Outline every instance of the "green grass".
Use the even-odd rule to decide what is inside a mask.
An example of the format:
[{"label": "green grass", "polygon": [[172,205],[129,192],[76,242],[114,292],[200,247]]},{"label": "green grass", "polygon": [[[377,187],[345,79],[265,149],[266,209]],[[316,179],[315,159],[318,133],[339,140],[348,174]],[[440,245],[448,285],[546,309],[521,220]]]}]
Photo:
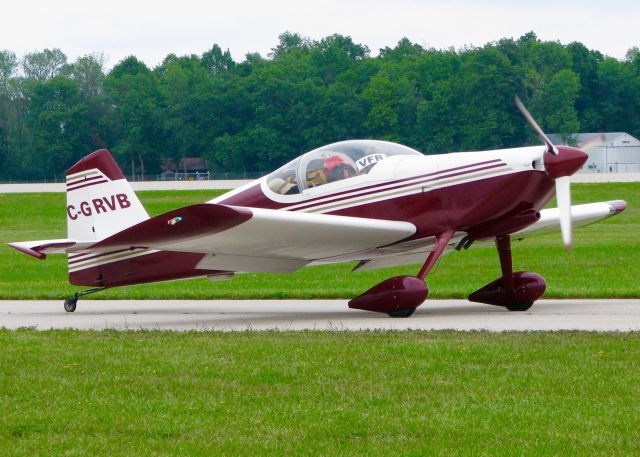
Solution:
[{"label": "green grass", "polygon": [[0,332],[0,455],[456,455],[638,455],[640,448],[640,334],[540,333],[372,332],[215,333],[107,332],[4,330]]},{"label": "green grass", "polygon": [[[574,204],[625,198],[630,207],[621,215],[575,231],[574,252],[567,253],[562,246],[559,232],[516,243],[513,248],[515,269],[533,271],[543,275],[549,284],[545,297],[640,297],[640,183],[612,183],[608,184],[577,184],[572,187]],[[383,279],[400,274],[415,274],[419,267],[415,265],[391,268],[368,272],[350,272],[354,264],[306,268],[291,275],[261,274],[240,275],[231,281],[213,283],[204,279],[119,288],[102,292],[94,298],[346,298],[355,296]],[[0,242],[66,237],[64,194],[0,194]],[[43,263],[5,246],[0,246],[0,299],[27,298],[59,298],[73,293],[76,289],[67,283],[65,257],[52,255]],[[501,275],[495,248],[481,247],[445,256],[428,278],[431,298],[461,298]],[[140,198],[150,214],[154,215],[182,206],[207,200],[218,194],[212,191],[173,191],[169,192],[139,192]]]}]

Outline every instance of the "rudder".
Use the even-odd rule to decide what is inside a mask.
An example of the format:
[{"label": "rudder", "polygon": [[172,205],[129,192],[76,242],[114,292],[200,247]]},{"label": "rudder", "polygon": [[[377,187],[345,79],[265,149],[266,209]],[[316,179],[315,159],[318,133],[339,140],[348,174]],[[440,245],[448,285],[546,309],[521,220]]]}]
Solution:
[{"label": "rudder", "polygon": [[79,161],[66,172],[67,210],[67,220],[68,238],[77,241],[85,241],[100,240],[149,218],[147,213],[109,151],[105,149],[100,149],[90,154]]}]

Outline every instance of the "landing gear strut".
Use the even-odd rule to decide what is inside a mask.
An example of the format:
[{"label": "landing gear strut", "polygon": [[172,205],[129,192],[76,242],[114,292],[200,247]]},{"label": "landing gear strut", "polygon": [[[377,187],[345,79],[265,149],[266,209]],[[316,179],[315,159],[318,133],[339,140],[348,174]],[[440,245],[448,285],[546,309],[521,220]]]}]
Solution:
[{"label": "landing gear strut", "polygon": [[75,312],[78,299],[82,296],[88,295],[93,293],[98,292],[104,289],[104,287],[100,287],[98,288],[94,288],[81,291],[75,293],[73,297],[66,299],[64,303],[64,310],[69,313]]},{"label": "landing gear strut", "polygon": [[352,308],[385,313],[393,318],[405,318],[411,316],[419,305],[425,301],[428,295],[428,288],[424,279],[444,251],[453,235],[454,230],[447,230],[436,237],[436,246],[429,254],[424,264],[416,276],[397,276],[381,282],[354,299],[350,300],[348,306]]},{"label": "landing gear strut", "polygon": [[513,273],[510,238],[508,234],[496,237],[496,246],[499,254],[502,276],[484,287],[474,292],[467,298],[471,301],[505,307],[510,311],[526,311],[544,294],[546,287],[545,279],[534,273],[521,271]]}]

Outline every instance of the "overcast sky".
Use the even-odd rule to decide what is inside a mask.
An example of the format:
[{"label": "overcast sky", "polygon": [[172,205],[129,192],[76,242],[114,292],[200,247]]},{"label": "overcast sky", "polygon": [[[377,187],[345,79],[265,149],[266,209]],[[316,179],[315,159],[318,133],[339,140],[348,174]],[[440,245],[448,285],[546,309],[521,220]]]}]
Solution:
[{"label": "overcast sky", "polygon": [[580,41],[589,48],[622,59],[629,48],[640,45],[640,0],[581,1],[537,0],[524,3],[504,0],[471,1],[391,0],[336,0],[311,2],[286,0],[256,1],[237,0],[217,1],[177,0],[147,2],[132,0],[50,0],[46,1],[10,0],[0,7],[0,48],[14,51],[20,58],[25,52],[58,47],[73,61],[84,54],[104,52],[109,68],[128,55],[135,55],[152,67],[160,63],[167,54],[201,54],[215,43],[231,52],[235,60],[243,60],[247,52],[258,52],[264,56],[277,44],[279,34],[285,31],[296,32],[315,40],[336,33],[351,36],[355,42],[367,45],[375,56],[381,47],[393,46],[404,36],[425,47],[444,48],[480,45],[506,37],[516,38],[532,30],[543,40]]}]

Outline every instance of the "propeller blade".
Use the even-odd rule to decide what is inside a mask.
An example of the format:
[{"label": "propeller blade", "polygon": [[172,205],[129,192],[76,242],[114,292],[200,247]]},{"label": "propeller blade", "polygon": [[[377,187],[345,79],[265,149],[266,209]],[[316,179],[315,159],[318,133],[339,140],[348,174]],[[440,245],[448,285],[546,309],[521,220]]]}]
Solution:
[{"label": "propeller blade", "polygon": [[526,108],[518,96],[516,94],[515,99],[516,105],[526,119],[541,139],[546,145],[548,150],[554,154],[554,155],[558,155],[559,151],[553,144],[546,135]]},{"label": "propeller blade", "polygon": [[560,223],[563,242],[568,252],[572,250],[572,229],[571,206],[570,183],[570,176],[563,176],[555,179],[556,193],[557,204],[560,216]]},{"label": "propeller blade", "polygon": [[598,146],[602,145],[605,141],[605,136],[602,132],[600,134],[592,136],[591,138],[581,143],[577,146],[578,149],[583,150],[592,148]]}]

